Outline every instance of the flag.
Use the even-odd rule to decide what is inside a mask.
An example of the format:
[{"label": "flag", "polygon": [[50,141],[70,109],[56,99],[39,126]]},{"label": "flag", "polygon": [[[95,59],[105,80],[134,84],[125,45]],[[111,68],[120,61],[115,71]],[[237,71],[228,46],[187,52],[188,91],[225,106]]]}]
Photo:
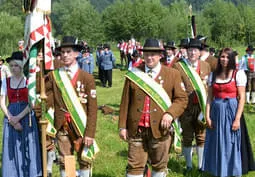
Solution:
[{"label": "flag", "polygon": [[29,100],[31,105],[35,105],[36,99],[36,72],[39,70],[36,64],[36,60],[38,53],[37,43],[42,43],[43,53],[42,52],[45,65],[45,69],[49,70],[54,69],[53,64],[53,57],[51,49],[51,31],[50,18],[46,15],[50,12],[51,2],[50,0],[30,0],[29,3],[23,3],[31,6],[24,9],[29,9],[33,12],[28,13],[26,18],[24,36],[25,41],[24,48],[24,62],[23,60],[24,66],[27,62],[29,66],[28,80],[29,96]]}]

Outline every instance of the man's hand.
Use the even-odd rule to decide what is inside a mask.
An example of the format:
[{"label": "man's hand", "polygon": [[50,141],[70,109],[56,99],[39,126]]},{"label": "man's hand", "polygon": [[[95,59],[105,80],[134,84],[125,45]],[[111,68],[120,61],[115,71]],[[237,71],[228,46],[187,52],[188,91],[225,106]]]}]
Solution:
[{"label": "man's hand", "polygon": [[42,112],[41,105],[37,104],[39,105],[35,105],[33,108],[33,109],[35,113],[36,118],[39,119],[41,116]]},{"label": "man's hand", "polygon": [[127,141],[128,137],[128,134],[127,129],[123,129],[125,128],[121,129],[120,128],[119,135],[119,136],[122,140]]},{"label": "man's hand", "polygon": [[164,129],[169,129],[173,120],[173,118],[169,113],[165,113],[163,116],[162,120],[161,121],[161,128]]},{"label": "man's hand", "polygon": [[83,142],[85,146],[86,147],[90,147],[93,143],[94,139],[90,137],[86,136],[83,138]]}]

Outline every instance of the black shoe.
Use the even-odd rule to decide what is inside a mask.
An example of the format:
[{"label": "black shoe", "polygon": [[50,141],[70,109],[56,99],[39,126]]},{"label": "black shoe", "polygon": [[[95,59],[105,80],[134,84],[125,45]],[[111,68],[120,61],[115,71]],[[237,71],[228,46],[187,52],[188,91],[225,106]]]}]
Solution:
[{"label": "black shoe", "polygon": [[48,173],[47,176],[48,177],[52,177],[52,173]]}]

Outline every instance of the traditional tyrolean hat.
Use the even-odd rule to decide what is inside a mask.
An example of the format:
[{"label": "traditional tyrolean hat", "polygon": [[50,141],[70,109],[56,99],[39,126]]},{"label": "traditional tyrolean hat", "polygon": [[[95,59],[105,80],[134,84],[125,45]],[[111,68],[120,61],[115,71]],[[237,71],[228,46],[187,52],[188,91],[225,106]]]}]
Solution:
[{"label": "traditional tyrolean hat", "polygon": [[79,51],[80,51],[85,47],[78,42],[78,38],[77,38],[73,36],[64,36],[61,43],[59,47],[56,47],[60,50],[62,49],[60,48],[67,47],[71,47],[77,49]]},{"label": "traditional tyrolean hat", "polygon": [[144,52],[161,52],[165,50],[161,48],[160,45],[159,41],[156,39],[146,39],[146,40],[142,49],[138,49]]},{"label": "traditional tyrolean hat", "polygon": [[166,45],[164,45],[164,48],[167,49],[176,49],[175,42],[173,41],[168,41]]},{"label": "traditional tyrolean hat", "polygon": [[177,46],[179,47],[188,48],[190,39],[188,38],[184,38],[186,39],[181,39],[180,43],[181,44]]},{"label": "traditional tyrolean hat", "polygon": [[17,52],[13,52],[11,56],[7,58],[6,59],[7,63],[8,63],[13,60],[18,60],[22,61],[23,59],[23,53],[20,51],[15,51]]},{"label": "traditional tyrolean hat", "polygon": [[191,38],[189,42],[188,48],[195,48],[202,49],[202,45],[200,40],[199,39],[195,39]]}]

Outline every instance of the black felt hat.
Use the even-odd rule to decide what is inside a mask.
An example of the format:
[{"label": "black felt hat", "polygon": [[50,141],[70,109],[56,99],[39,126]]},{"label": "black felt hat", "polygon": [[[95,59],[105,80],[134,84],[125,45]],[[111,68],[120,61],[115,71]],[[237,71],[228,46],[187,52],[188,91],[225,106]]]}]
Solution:
[{"label": "black felt hat", "polygon": [[110,49],[110,44],[106,43],[103,45],[103,49],[107,48]]},{"label": "black felt hat", "polygon": [[23,58],[23,53],[20,51],[15,51],[17,52],[13,52],[11,56],[11,57],[6,58],[7,63],[8,63],[13,60],[21,60],[22,62]]},{"label": "black felt hat", "polygon": [[205,36],[199,35],[195,38],[200,40],[202,45],[201,48],[202,49],[206,49],[210,46],[206,44],[207,37]]},{"label": "black felt hat", "polygon": [[215,51],[215,48],[211,47],[210,49],[209,47],[209,52],[211,52],[215,53],[216,49]]},{"label": "black felt hat", "polygon": [[78,42],[78,38],[77,38],[73,36],[64,36],[62,40],[61,45],[58,47],[56,47],[60,50],[62,49],[60,48],[67,47],[71,47],[77,49],[79,51],[80,51],[85,48],[84,47],[81,43]]},{"label": "black felt hat", "polygon": [[175,44],[175,42],[173,41],[168,41],[166,45],[164,45],[164,48],[167,49],[176,49]]},{"label": "black felt hat", "polygon": [[139,57],[139,54],[137,50],[136,50],[132,53],[132,57]]},{"label": "black felt hat", "polygon": [[83,50],[81,51],[82,55],[84,53],[90,53],[90,47],[89,46],[85,46]]},{"label": "black felt hat", "polygon": [[1,60],[4,64],[5,61],[0,55],[0,62]]},{"label": "black felt hat", "polygon": [[248,45],[248,48],[247,46],[246,51],[254,51],[254,49],[252,45]]},{"label": "black felt hat", "polygon": [[146,39],[145,43],[142,49],[138,49],[144,52],[154,52],[152,51],[159,52],[163,51],[165,50],[161,48],[160,45],[159,41],[156,39]]},{"label": "black felt hat", "polygon": [[188,48],[195,48],[202,49],[202,44],[200,40],[199,39],[195,39],[191,38],[189,43]]},{"label": "black felt hat", "polygon": [[181,39],[180,43],[181,44],[177,46],[179,47],[188,48],[190,39],[188,38],[184,38],[186,39]]}]

